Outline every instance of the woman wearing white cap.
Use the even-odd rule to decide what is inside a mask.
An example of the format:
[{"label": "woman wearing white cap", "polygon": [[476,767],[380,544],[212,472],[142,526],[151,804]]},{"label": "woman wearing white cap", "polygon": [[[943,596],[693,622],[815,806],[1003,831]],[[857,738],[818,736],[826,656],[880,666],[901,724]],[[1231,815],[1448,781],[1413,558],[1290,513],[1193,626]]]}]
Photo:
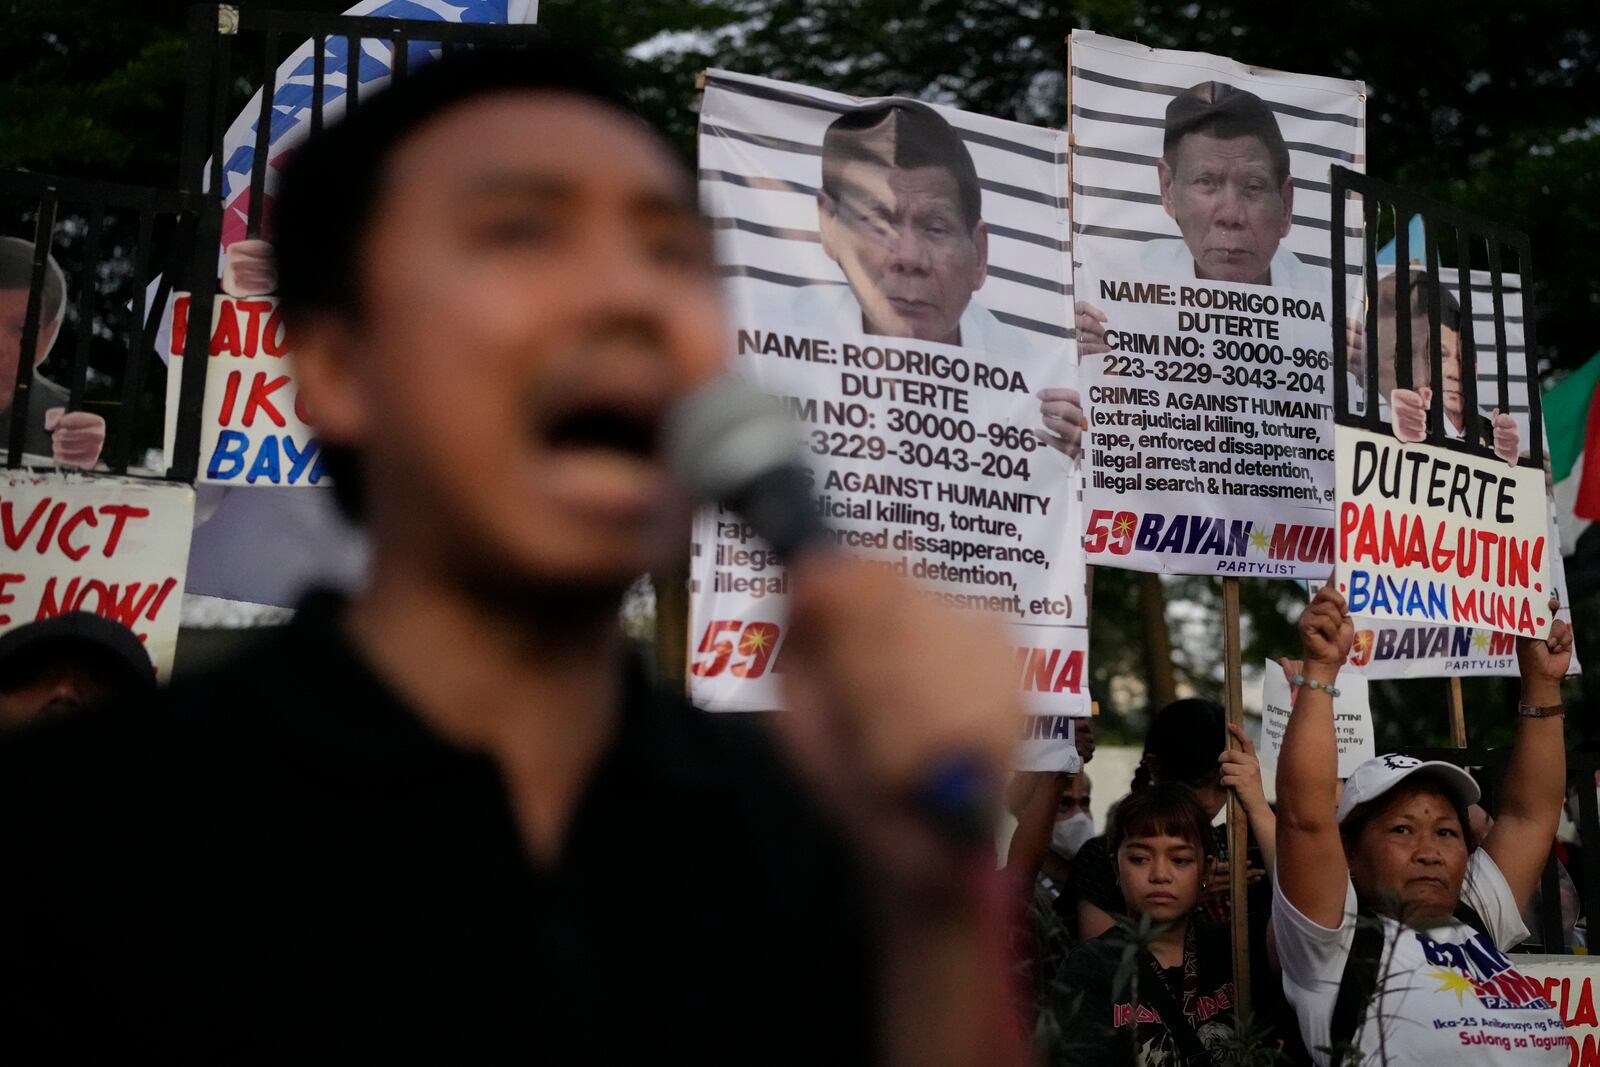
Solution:
[{"label": "woman wearing white cap", "polygon": [[1344,600],[1332,587],[1323,588],[1299,620],[1305,661],[1291,666],[1298,690],[1278,766],[1277,872],[1273,924],[1287,996],[1294,1005],[1306,1045],[1318,1064],[1501,1063],[1567,1064],[1569,1043],[1561,1019],[1536,983],[1519,973],[1505,951],[1528,937],[1518,912],[1533,895],[1556,831],[1565,776],[1560,683],[1570,661],[1571,628],[1556,620],[1548,638],[1518,640],[1522,701],[1498,819],[1482,844],[1472,841],[1466,808],[1478,798],[1477,785],[1455,765],[1382,755],[1357,767],[1339,797],[1333,707],[1338,669],[1348,656],[1354,633]]}]

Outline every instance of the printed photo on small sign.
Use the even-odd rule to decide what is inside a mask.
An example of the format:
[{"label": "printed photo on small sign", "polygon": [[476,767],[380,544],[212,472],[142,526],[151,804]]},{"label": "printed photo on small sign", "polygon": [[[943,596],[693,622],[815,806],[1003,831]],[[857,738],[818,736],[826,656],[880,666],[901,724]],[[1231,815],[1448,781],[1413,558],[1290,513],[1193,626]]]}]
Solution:
[{"label": "printed photo on small sign", "polygon": [[[901,98],[864,99],[767,79],[711,70],[700,115],[699,160],[702,198],[716,231],[719,271],[727,279],[736,371],[781,401],[801,426],[817,506],[841,548],[911,579],[935,604],[998,616],[1013,629],[1018,684],[1030,711],[1045,717],[1088,714],[1085,573],[1080,537],[1077,423],[1040,426],[1041,390],[1074,388],[1064,134]],[[778,707],[789,578],[737,515],[713,507],[698,518],[692,551],[690,677],[696,702],[715,710],[760,710]]]},{"label": "printed photo on small sign", "polygon": [[[1369,697],[1368,679],[1358,670],[1341,670],[1337,686],[1340,692],[1334,700],[1334,723],[1338,752],[1338,776],[1345,779],[1364,761],[1376,755]],[[1292,709],[1290,682],[1278,662],[1267,660],[1263,671],[1262,730],[1258,750],[1263,773],[1269,775],[1275,772]]]},{"label": "printed photo on small sign", "polygon": [[[1085,422],[1085,547],[1090,563],[1152,572],[1325,578],[1332,566],[1331,289],[1326,226],[1329,164],[1364,165],[1364,94],[1361,83],[1249,67],[1217,56],[1161,50],[1075,30],[1070,46],[1075,318],[1083,393],[1075,398]],[[1352,213],[1342,231],[1358,250],[1362,219]]]},{"label": "printed photo on small sign", "polygon": [[[318,443],[303,418],[276,297],[239,298],[219,296],[215,302],[200,440],[199,482],[235,486],[275,487],[324,485],[327,475]],[[175,434],[183,352],[189,326],[189,295],[179,293],[174,302],[174,327],[171,334],[167,398],[167,450],[170,458]]]},{"label": "printed photo on small sign", "polygon": [[[1554,556],[1539,392],[1526,384],[1536,378],[1531,315],[1517,316],[1523,328],[1521,359],[1508,350],[1508,295],[1526,290],[1527,237],[1420,198],[1364,175],[1338,169],[1332,176],[1336,203],[1358,202],[1375,217],[1384,210],[1421,216],[1426,247],[1414,251],[1397,235],[1395,269],[1363,275],[1339,311],[1335,409],[1337,580],[1353,615],[1378,620],[1468,627],[1542,638],[1551,627]],[[1478,292],[1479,274],[1441,271],[1440,251],[1466,257],[1482,254],[1491,264],[1485,293]],[[1521,380],[1525,411],[1512,411],[1512,374]],[[1479,338],[1493,353],[1486,382]],[[1502,268],[1503,260],[1523,266],[1520,278]]]},{"label": "printed photo on small sign", "polygon": [[63,474],[11,475],[0,478],[0,534],[6,554],[0,565],[0,631],[71,611],[90,611],[129,627],[144,643],[160,679],[170,677],[177,639],[195,497],[193,488],[183,484],[101,476]]}]

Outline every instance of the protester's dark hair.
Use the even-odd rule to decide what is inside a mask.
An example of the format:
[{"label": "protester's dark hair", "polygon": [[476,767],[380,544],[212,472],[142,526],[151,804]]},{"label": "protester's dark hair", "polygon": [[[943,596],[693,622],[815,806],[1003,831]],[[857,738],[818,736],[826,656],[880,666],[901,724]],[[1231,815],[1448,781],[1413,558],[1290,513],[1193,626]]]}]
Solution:
[{"label": "protester's dark hair", "polygon": [[950,172],[957,185],[964,222],[970,231],[981,222],[981,190],[973,159],[957,132],[933,108],[915,101],[896,99],[847,111],[829,125],[822,140],[822,188],[831,198],[839,199],[840,170],[845,163],[860,162],[899,169],[938,167]]},{"label": "protester's dark hair", "polygon": [[1129,788],[1137,790],[1155,781],[1183,783],[1192,787],[1213,783],[1219,771],[1218,757],[1226,743],[1226,713],[1218,702],[1199,698],[1187,698],[1171,702],[1155,712],[1146,734],[1143,756]]},{"label": "protester's dark hair", "polygon": [[1251,136],[1261,141],[1271,156],[1276,181],[1280,186],[1290,178],[1290,158],[1288,148],[1270,107],[1255,94],[1225,83],[1210,81],[1196,84],[1179,93],[1169,102],[1165,114],[1163,145],[1163,156],[1171,165],[1177,146],[1186,135],[1204,132],[1221,139]]},{"label": "protester's dark hair", "polygon": [[1479,846],[1473,834],[1468,808],[1456,791],[1430,771],[1420,770],[1408,776],[1386,792],[1353,808],[1340,823],[1339,828],[1342,843],[1346,856],[1353,858],[1358,843],[1366,826],[1396,802],[1417,793],[1425,792],[1443,796],[1450,804],[1460,823],[1464,843],[1469,854]]},{"label": "protester's dark hair", "polygon": [[[15,237],[0,237],[0,290],[30,290],[32,281],[33,241]],[[64,316],[66,300],[66,284],[63,272],[53,255],[48,255],[42,291],[40,325],[46,327],[58,321]]]},{"label": "protester's dark hair", "polygon": [[[513,92],[546,92],[579,96],[637,117],[637,112],[615,60],[576,43],[539,32],[528,45],[514,49],[484,48],[454,54],[415,70],[380,93],[362,97],[359,108],[306,142],[291,158],[283,172],[277,196],[273,239],[278,271],[278,297],[290,331],[311,313],[357,317],[361,312],[362,246],[383,199],[386,167],[399,145],[440,114],[481,97]],[[355,457],[342,448],[322,446],[341,508],[353,519],[360,515],[359,473]]]},{"label": "protester's dark hair", "polygon": [[1208,818],[1191,788],[1178,782],[1162,781],[1133,791],[1119,801],[1110,814],[1106,837],[1108,850],[1114,856],[1123,844],[1134,839],[1162,836],[1172,836],[1188,841],[1201,851],[1203,859],[1209,860],[1216,852],[1216,842]]}]

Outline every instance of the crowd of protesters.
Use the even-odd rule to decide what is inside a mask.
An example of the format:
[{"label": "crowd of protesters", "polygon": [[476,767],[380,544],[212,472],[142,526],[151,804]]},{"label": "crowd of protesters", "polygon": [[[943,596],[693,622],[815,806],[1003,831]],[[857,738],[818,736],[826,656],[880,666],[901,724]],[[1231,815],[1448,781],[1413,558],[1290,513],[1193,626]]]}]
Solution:
[{"label": "crowd of protesters", "polygon": [[[1572,642],[1566,624],[1517,645],[1522,685],[1515,746],[1492,814],[1470,774],[1449,764],[1383,754],[1339,782],[1332,705],[1353,632],[1342,597],[1325,587],[1300,618],[1301,656],[1284,664],[1295,696],[1270,805],[1251,740],[1210,700],[1182,699],[1153,713],[1137,773],[1096,836],[1088,773],[1014,774],[1004,796],[1018,824],[1001,864],[915,801],[928,774],[959,753],[997,794],[1017,708],[997,635],[934,611],[883,570],[820,555],[796,564],[787,710],[769,724],[705,716],[651,685],[623,642],[615,616],[633,576],[662,563],[673,507],[654,442],[668,403],[715,375],[722,345],[715,276],[690,178],[596,59],[549,43],[529,55],[448,59],[414,74],[312,140],[287,167],[278,204],[277,255],[302,384],[347,510],[372,536],[372,575],[352,600],[314,596],[280,634],[199,679],[156,693],[140,643],[119,625],[76,613],[10,631],[0,651],[0,1061],[270,1063],[315,1061],[1013,1064],[1027,1062],[1006,946],[1029,963],[1029,1015],[1050,1023],[1069,1064],[1231,1064],[1271,1049],[1289,1063],[1507,1062],[1496,1043],[1462,1040],[1503,1016],[1548,1039],[1516,1062],[1566,1062],[1561,1018],[1514,962],[1565,797],[1561,689]],[[1227,887],[1232,864],[1245,866],[1253,1015],[1239,1014]],[[1231,795],[1249,823],[1243,856],[1214,825]],[[1028,929],[1011,921],[1018,885],[1033,905]],[[1094,758],[1092,723],[1076,732],[1083,764]]]}]

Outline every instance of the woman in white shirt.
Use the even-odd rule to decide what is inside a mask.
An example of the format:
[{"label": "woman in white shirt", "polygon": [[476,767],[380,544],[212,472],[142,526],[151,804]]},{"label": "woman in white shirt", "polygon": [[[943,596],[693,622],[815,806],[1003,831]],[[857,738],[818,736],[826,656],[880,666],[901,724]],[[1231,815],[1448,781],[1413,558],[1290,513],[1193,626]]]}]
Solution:
[{"label": "woman in white shirt", "polygon": [[1362,764],[1339,795],[1333,708],[1338,670],[1349,654],[1353,630],[1343,597],[1330,586],[1321,590],[1300,619],[1304,663],[1287,665],[1299,686],[1278,766],[1277,873],[1272,924],[1288,997],[1295,1008],[1303,1037],[1317,1064],[1508,1063],[1566,1064],[1570,1046],[1562,1022],[1538,984],[1520,974],[1505,952],[1528,936],[1518,912],[1532,897],[1555,836],[1565,775],[1560,683],[1570,661],[1571,628],[1556,620],[1547,639],[1518,641],[1523,696],[1498,819],[1480,847],[1472,840],[1466,810],[1479,794],[1469,774],[1450,764],[1387,754]]}]

